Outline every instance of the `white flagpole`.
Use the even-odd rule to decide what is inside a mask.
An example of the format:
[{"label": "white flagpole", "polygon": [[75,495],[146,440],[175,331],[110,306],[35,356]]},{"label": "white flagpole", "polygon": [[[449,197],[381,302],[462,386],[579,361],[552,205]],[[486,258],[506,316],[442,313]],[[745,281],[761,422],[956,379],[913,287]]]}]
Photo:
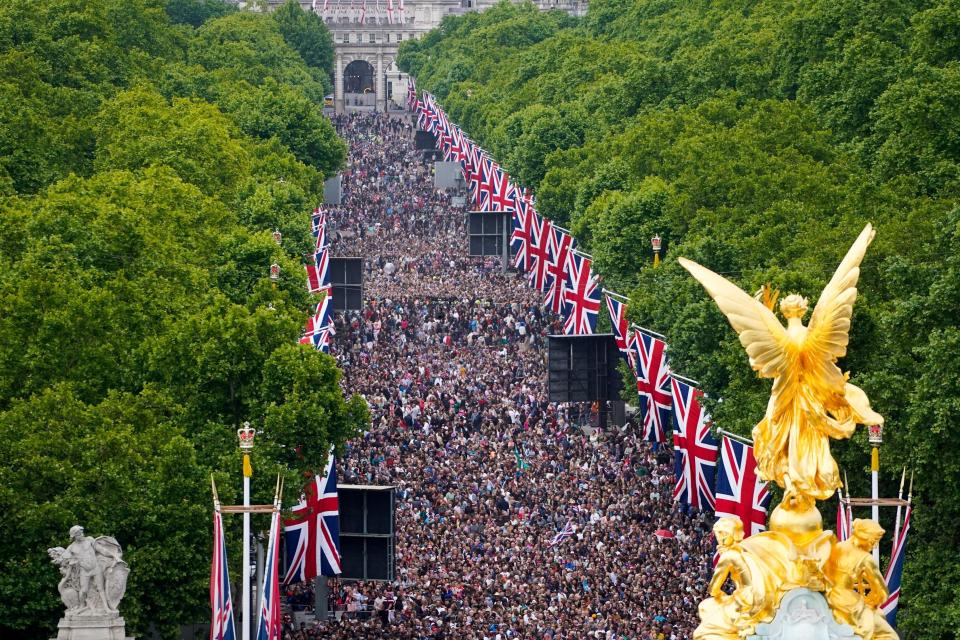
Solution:
[{"label": "white flagpole", "polygon": [[648,329],[634,323],[631,323],[631,328],[638,330],[644,333],[648,334],[666,341],[668,339],[664,335]]},{"label": "white flagpole", "polygon": [[850,488],[846,472],[844,472],[844,481],[846,496],[846,510],[847,528],[850,536],[852,536],[852,508],[850,500]]},{"label": "white flagpole", "polygon": [[[879,463],[878,446],[871,446],[871,495],[873,502],[871,509],[871,518],[879,525],[879,506],[878,502],[879,496],[879,491],[878,487],[879,481]],[[880,560],[879,543],[873,549],[872,554],[874,559],[879,567]]]},{"label": "white flagpole", "polygon": [[699,389],[700,387],[700,383],[692,379],[685,377],[674,372],[670,372],[671,376],[680,380],[691,384]]},{"label": "white flagpole", "polygon": [[754,443],[753,440],[725,430],[718,428],[717,432],[722,435],[746,445],[753,446]]},{"label": "white flagpole", "polygon": [[[251,537],[250,524],[250,512],[246,510],[243,514],[243,530],[242,541],[243,545],[242,556],[242,640],[250,640],[250,625],[251,621],[250,610],[251,586],[250,557],[250,541]],[[243,483],[243,506],[247,509],[250,505],[250,477],[244,472]]]},{"label": "white flagpole", "polygon": [[[898,504],[896,512],[894,533],[893,534],[893,547],[895,548],[899,537],[899,533],[901,525],[901,505]],[[904,466],[902,473],[900,487],[899,485],[898,499],[902,499],[902,495],[904,487],[906,470]]]},{"label": "white flagpole", "polygon": [[602,292],[607,295],[622,302],[629,302],[629,298],[623,295],[602,287]]}]

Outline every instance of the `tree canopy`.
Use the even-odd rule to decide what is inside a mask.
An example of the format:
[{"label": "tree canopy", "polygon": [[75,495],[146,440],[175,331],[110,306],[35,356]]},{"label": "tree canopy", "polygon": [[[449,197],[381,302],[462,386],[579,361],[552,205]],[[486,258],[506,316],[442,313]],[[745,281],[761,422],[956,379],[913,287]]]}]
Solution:
[{"label": "tree canopy", "polygon": [[[367,407],[361,399],[342,396],[339,371],[330,357],[296,343],[310,308],[301,256],[312,244],[309,213],[322,199],[323,179],[343,167],[346,150],[317,102],[329,89],[330,41],[324,26],[292,4],[276,16],[240,12],[218,0],[42,0],[0,5],[0,397],[0,533],[6,548],[0,559],[0,637],[50,637],[63,610],[56,592],[60,576],[45,550],[65,543],[69,526],[81,523],[91,535],[116,535],[132,570],[122,609],[130,634],[143,635],[152,623],[164,637],[179,637],[179,625],[206,620],[211,518],[210,475],[215,475],[224,502],[238,501],[240,463],[235,429],[247,419],[260,430],[255,457],[254,501],[269,501],[277,472],[287,476],[287,504],[308,471],[323,467],[330,445],[338,447],[367,426]],[[273,261],[281,265],[282,277],[275,287],[267,278]],[[239,521],[227,521],[235,550]],[[276,228],[284,233],[281,247],[271,237]]]},{"label": "tree canopy", "polygon": [[[896,496],[902,466],[916,470],[915,511],[898,621],[908,637],[954,638],[960,613],[960,539],[952,523],[960,519],[960,466],[951,452],[960,448],[959,357],[956,321],[960,182],[960,81],[957,43],[960,15],[956,0],[681,2],[666,0],[592,0],[583,20],[504,2],[487,12],[447,18],[435,32],[401,46],[399,65],[436,96],[451,118],[536,193],[539,212],[572,229],[611,289],[630,295],[630,318],[667,335],[674,369],[702,382],[716,424],[747,436],[763,412],[770,384],[751,373],[736,337],[699,285],[672,258],[682,254],[726,275],[750,292],[769,282],[785,293],[798,291],[814,300],[861,228],[870,220],[879,230],[863,266],[848,356],[841,363],[885,417],[881,493]],[[833,448],[857,495],[869,495],[869,447],[864,429]],[[664,239],[665,263],[652,269],[650,238],[656,232]],[[882,524],[891,528],[892,514],[882,513]]]}]

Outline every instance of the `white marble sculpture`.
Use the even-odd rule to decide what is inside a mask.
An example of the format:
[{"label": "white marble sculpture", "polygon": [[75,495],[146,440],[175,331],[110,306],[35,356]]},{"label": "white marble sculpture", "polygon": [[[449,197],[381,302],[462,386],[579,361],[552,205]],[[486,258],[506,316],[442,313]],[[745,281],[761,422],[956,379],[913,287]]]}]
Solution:
[{"label": "white marble sculpture", "polygon": [[77,525],[70,529],[71,542],[66,548],[58,547],[47,549],[51,559],[59,568],[62,576],[58,589],[66,609],[66,614],[59,624],[58,640],[125,640],[125,624],[118,611],[118,606],[125,592],[129,568],[122,558],[122,550],[115,538],[107,536],[94,538],[84,535],[83,527]]},{"label": "white marble sculpture", "polygon": [[790,591],[783,597],[776,616],[770,624],[758,624],[755,635],[750,636],[748,640],[858,640],[852,628],[845,624],[838,623],[834,620],[826,600],[822,595],[804,588],[797,588]]}]

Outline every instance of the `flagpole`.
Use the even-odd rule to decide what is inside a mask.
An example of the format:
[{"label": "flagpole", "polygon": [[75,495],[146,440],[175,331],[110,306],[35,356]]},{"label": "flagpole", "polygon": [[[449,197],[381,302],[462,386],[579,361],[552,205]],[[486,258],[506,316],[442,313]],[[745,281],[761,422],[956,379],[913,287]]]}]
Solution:
[{"label": "flagpole", "polygon": [[[896,546],[899,534],[901,523],[901,505],[898,503],[896,512],[894,533],[893,534],[893,545]],[[898,495],[898,499],[902,500],[902,495],[904,487],[906,469],[904,466],[902,473]]]},{"label": "flagpole", "polygon": [[628,297],[605,288],[601,288],[602,292],[607,295],[622,302],[630,302]]},{"label": "flagpole", "polygon": [[699,388],[700,387],[700,383],[694,380],[675,373],[676,372],[670,372],[671,376],[680,380],[691,384]]},{"label": "flagpole", "polygon": [[240,447],[243,452],[243,503],[242,568],[242,602],[241,614],[242,630],[241,634],[242,640],[250,640],[251,622],[250,602],[251,596],[250,545],[251,540],[250,521],[250,479],[252,475],[252,468],[249,455],[253,447],[255,431],[246,421],[242,428],[237,430],[240,441]]},{"label": "flagpole", "polygon": [[718,428],[717,432],[722,435],[746,445],[753,446],[754,442],[750,439],[728,431]]},{"label": "flagpole", "polygon": [[847,526],[851,536],[852,534],[852,508],[850,500],[850,489],[848,480],[846,472],[844,470],[844,482],[846,494],[846,512]]},{"label": "flagpole", "polygon": [[631,322],[631,328],[639,330],[647,334],[661,339],[665,341],[668,339],[664,335],[641,326]]}]

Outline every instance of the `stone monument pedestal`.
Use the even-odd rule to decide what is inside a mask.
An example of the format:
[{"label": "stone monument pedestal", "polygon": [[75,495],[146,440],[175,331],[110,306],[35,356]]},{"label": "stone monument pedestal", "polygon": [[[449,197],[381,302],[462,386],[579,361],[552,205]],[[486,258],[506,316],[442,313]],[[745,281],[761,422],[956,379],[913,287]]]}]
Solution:
[{"label": "stone monument pedestal", "polygon": [[750,636],[747,640],[858,640],[859,636],[855,635],[852,628],[845,624],[839,624],[834,620],[827,602],[823,595],[805,588],[797,588],[790,591],[784,596],[773,622],[758,624],[755,634]]},{"label": "stone monument pedestal", "polygon": [[80,615],[61,618],[58,625],[58,635],[53,640],[135,640],[125,635],[125,622],[123,618],[116,614],[111,615]]}]

